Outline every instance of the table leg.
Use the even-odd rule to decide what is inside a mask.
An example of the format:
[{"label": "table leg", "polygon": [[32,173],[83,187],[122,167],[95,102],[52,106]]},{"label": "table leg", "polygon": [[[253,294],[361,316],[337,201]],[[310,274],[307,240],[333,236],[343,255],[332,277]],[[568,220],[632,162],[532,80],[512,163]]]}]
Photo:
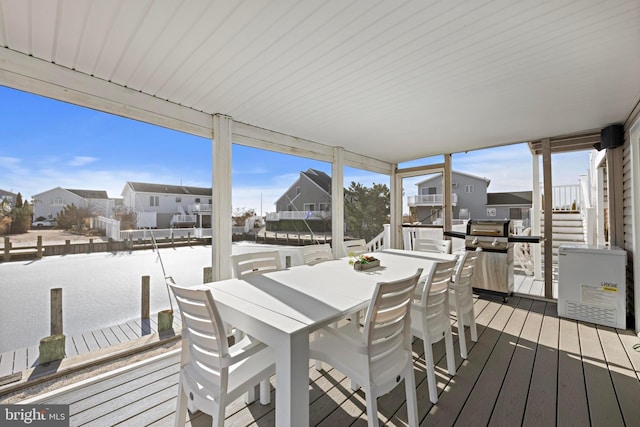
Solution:
[{"label": "table leg", "polygon": [[309,331],[299,331],[288,336],[288,340],[275,348],[276,358],[276,425],[295,427],[309,425]]}]

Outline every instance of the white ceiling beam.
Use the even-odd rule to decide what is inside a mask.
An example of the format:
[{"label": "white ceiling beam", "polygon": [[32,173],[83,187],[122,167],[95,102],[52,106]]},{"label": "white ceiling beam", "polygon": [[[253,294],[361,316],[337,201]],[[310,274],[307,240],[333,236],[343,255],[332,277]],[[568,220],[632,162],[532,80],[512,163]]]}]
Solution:
[{"label": "white ceiling beam", "polygon": [[[334,147],[327,145],[288,135],[240,122],[234,122],[234,129],[233,142],[245,146],[273,151],[332,163],[334,159]],[[390,163],[344,150],[344,165],[391,176],[394,166]]]},{"label": "white ceiling beam", "polygon": [[5,86],[124,117],[207,138],[212,138],[211,115],[182,106],[94,77],[4,48],[0,50],[0,84]]}]

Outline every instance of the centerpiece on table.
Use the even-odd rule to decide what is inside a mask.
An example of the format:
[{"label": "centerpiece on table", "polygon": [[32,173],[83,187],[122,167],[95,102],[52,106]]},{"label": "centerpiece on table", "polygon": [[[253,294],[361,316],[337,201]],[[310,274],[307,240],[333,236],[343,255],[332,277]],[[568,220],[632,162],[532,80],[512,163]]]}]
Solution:
[{"label": "centerpiece on table", "polygon": [[353,266],[355,270],[366,270],[380,266],[380,261],[374,257],[369,255],[363,255],[354,256],[351,252],[350,257],[349,264]]}]

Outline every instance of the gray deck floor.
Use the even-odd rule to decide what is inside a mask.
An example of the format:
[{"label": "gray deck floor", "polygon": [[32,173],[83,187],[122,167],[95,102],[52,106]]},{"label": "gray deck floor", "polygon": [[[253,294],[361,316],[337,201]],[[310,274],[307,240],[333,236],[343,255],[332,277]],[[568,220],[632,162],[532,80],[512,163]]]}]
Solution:
[{"label": "gray deck floor", "polygon": [[[475,305],[480,337],[477,343],[470,342],[468,330],[469,359],[463,361],[457,353],[457,374],[452,377],[447,374],[442,341],[435,345],[436,374],[440,398],[435,406],[429,402],[421,340],[414,341],[414,361],[421,425],[464,426],[474,425],[599,426],[637,425],[640,418],[640,383],[638,375],[640,368],[640,354],[633,349],[639,338],[632,332],[558,318],[555,303],[514,296],[505,303],[498,299],[478,298]],[[106,425],[155,426],[173,425],[178,381],[178,355],[173,353],[117,375],[95,379],[81,386],[48,395],[44,402],[70,404],[71,425]],[[310,418],[312,426],[366,425],[365,401],[362,392],[352,392],[347,378],[335,369],[318,372],[310,364]],[[228,406],[226,425],[241,426],[251,425],[274,426],[274,407],[277,391],[272,387],[272,404],[265,406],[255,403],[246,406],[241,399]],[[403,386],[393,392],[379,399],[379,417],[387,425],[407,425]],[[211,418],[200,413],[192,417],[190,426],[210,425]]]}]

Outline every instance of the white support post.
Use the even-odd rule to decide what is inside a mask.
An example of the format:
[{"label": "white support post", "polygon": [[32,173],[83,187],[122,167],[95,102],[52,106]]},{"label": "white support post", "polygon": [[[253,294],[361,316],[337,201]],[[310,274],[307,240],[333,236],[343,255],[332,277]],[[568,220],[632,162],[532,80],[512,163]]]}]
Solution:
[{"label": "white support post", "polygon": [[636,334],[640,335],[640,263],[637,256],[640,252],[640,168],[637,166],[640,165],[640,120],[637,120],[634,125],[630,128],[629,133],[630,142],[629,147],[630,152],[629,154],[631,165],[631,204],[632,228],[631,232],[632,236],[631,246],[632,256],[634,260],[632,267],[633,272],[634,308],[634,313],[635,323],[634,327]]},{"label": "white support post", "polygon": [[332,174],[332,201],[331,205],[332,217],[332,250],[334,258],[339,258],[347,254],[342,254],[342,243],[344,240],[344,151],[342,147],[334,147],[333,151]]},{"label": "white support post", "polygon": [[403,209],[402,202],[402,193],[403,195],[402,184],[403,180],[401,176],[397,175],[397,165],[394,165],[390,178],[390,222],[392,231],[390,234],[389,248],[402,248],[402,213]]},{"label": "white support post", "polygon": [[212,143],[212,186],[213,190],[212,199],[213,203],[212,216],[212,255],[213,277],[214,281],[232,278],[230,257],[232,250],[232,206],[231,202],[232,190],[232,182],[231,178],[233,121],[231,117],[215,114],[213,118],[213,127],[214,133]]},{"label": "white support post", "polygon": [[[539,163],[540,155],[532,154],[533,189],[532,202],[531,225],[531,235],[536,236],[541,236],[541,216],[542,208],[541,204],[540,179]],[[543,242],[541,240],[540,244],[531,244],[530,248],[534,266],[534,278],[537,280],[543,280],[542,273],[542,246]]]},{"label": "white support post", "polygon": [[391,238],[391,225],[389,224],[384,224],[383,237],[383,248],[385,249],[389,249],[391,248],[390,244]]},{"label": "white support post", "polygon": [[598,222],[597,227],[597,236],[596,241],[598,245],[604,245],[606,242],[604,233],[605,229],[605,211],[604,190],[604,168],[598,167],[596,170],[596,176],[597,182],[596,187],[597,191],[596,196],[596,217]]},{"label": "white support post", "polygon": [[452,163],[451,154],[444,154],[444,168],[442,184],[443,186],[443,232],[452,230],[453,209],[452,204]]}]

